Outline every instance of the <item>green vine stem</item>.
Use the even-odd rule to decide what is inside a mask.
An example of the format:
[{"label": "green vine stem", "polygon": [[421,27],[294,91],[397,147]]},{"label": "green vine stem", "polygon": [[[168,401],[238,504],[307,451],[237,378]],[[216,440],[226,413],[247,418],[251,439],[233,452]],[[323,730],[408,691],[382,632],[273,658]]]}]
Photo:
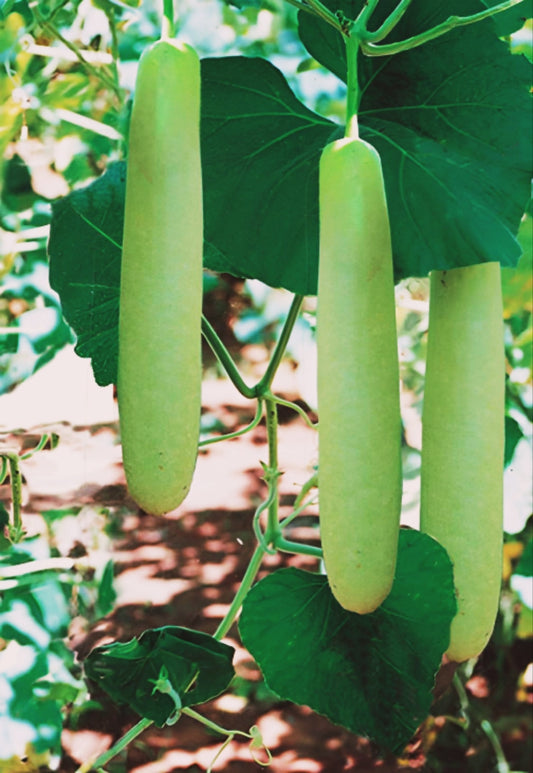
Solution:
[{"label": "green vine stem", "polygon": [[247,738],[250,742],[250,750],[262,749],[266,752],[267,760],[263,762],[253,755],[254,761],[259,765],[265,767],[269,765],[272,761],[272,756],[270,751],[264,744],[258,726],[252,726],[248,732],[237,730],[229,730],[206,718],[197,712],[190,708],[184,707],[182,712],[191,718],[196,720],[210,730],[216,733],[227,736],[226,740],[215,756],[210,765],[207,772],[208,773],[212,770],[215,763],[228,744],[237,736]]},{"label": "green vine stem", "polygon": [[280,524],[280,530],[284,529],[298,516],[308,507],[312,504],[316,504],[316,497],[311,497],[309,500],[303,501],[296,507],[293,509],[292,513],[283,519]]},{"label": "green vine stem", "polygon": [[145,730],[153,724],[153,721],[145,718],[143,718],[126,733],[109,749],[101,754],[93,761],[82,764],[76,771],[76,773],[90,773],[90,771],[97,770],[110,761],[122,751]]},{"label": "green vine stem", "polygon": [[251,399],[256,396],[255,389],[249,386],[245,383],[227,349],[210,323],[204,315],[202,315],[202,334],[228,376],[240,393],[245,397]]},{"label": "green vine stem", "polygon": [[280,528],[279,525],[278,510],[279,500],[278,481],[281,473],[278,467],[278,407],[275,400],[270,397],[265,397],[266,420],[269,458],[265,476],[265,479],[269,486],[270,495],[269,500],[267,525],[265,533],[265,540],[267,545],[273,545],[279,533]]},{"label": "green vine stem", "polygon": [[363,52],[369,56],[387,56],[411,50],[435,39],[457,28],[475,23],[492,17],[497,14],[506,11],[524,0],[506,0],[506,1],[483,11],[463,17],[455,15],[451,16],[440,24],[424,32],[394,43],[386,44],[377,44],[368,40],[360,42]]},{"label": "green vine stem", "polygon": [[113,7],[107,4],[106,3],[103,9],[107,19],[111,36],[111,53],[113,62],[111,66],[115,85],[115,90],[117,94],[120,93],[120,81],[118,63],[120,57],[119,52],[119,42],[115,12]]},{"label": "green vine stem", "polygon": [[269,391],[276,372],[287,347],[288,342],[301,308],[305,296],[296,294],[294,297],[280,335],[273,352],[265,373],[254,389],[254,393],[260,396],[264,395]]},{"label": "green vine stem", "polygon": [[12,522],[8,527],[10,541],[17,543],[21,541],[24,535],[24,529],[22,521],[22,475],[19,464],[20,460],[16,451],[2,451],[1,456],[6,459],[9,466],[12,503]]},{"label": "green vine stem", "polygon": [[318,474],[315,466],[315,471],[307,481],[303,485],[300,491],[295,500],[294,505],[295,510],[299,510],[301,512],[302,503],[305,497],[310,490],[318,487]]},{"label": "green vine stem", "polygon": [[1,455],[0,456],[0,484],[1,486],[7,476],[8,468],[8,463],[6,458],[3,454]]},{"label": "green vine stem", "polygon": [[[486,737],[492,747],[496,760],[496,769],[497,773],[510,773],[511,769],[504,753],[501,743],[493,726],[486,718],[479,718],[479,725]],[[469,699],[468,694],[461,678],[458,673],[454,673],[453,684],[459,699],[461,712],[463,717],[462,727],[466,730],[471,726],[471,717],[477,718]],[[449,717],[448,720],[458,722],[453,717]]]},{"label": "green vine stem", "polygon": [[496,769],[497,773],[511,773],[511,769],[505,755],[500,741],[497,734],[494,729],[493,725],[486,719],[481,719],[480,724],[481,728],[492,746],[496,758],[497,764]]},{"label": "green vine stem", "polygon": [[258,572],[266,552],[261,545],[257,545],[242,580],[238,590],[226,614],[214,633],[213,638],[220,641],[227,634],[237,617],[245,597],[250,589]]},{"label": "green vine stem", "polygon": [[114,79],[110,77],[103,71],[95,67],[89,62],[84,57],[76,45],[63,36],[62,34],[52,21],[52,16],[45,18],[41,15],[36,3],[31,5],[31,9],[35,19],[39,26],[54,38],[58,40],[68,49],[72,52],[80,63],[88,73],[107,87],[116,97],[119,103],[122,104],[122,94],[120,89]]},{"label": "green vine stem", "polygon": [[276,550],[268,545],[273,540],[269,537],[267,540],[267,530],[263,533],[260,520],[262,513],[270,510],[277,498],[277,490],[276,479],[279,474],[276,470],[270,470],[267,465],[263,465],[265,474],[264,479],[268,487],[268,493],[266,498],[257,508],[254,514],[253,521],[253,530],[259,544],[267,554],[275,554]]},{"label": "green vine stem", "polygon": [[318,429],[318,423],[313,423],[304,410],[297,404],[291,401],[286,400],[276,395],[272,394],[272,398],[277,404],[291,409],[295,411],[306,423],[310,428],[314,429]]},{"label": "green vine stem", "polygon": [[311,556],[320,559],[323,557],[322,549],[318,547],[304,543],[301,543],[288,540],[283,537],[278,537],[275,542],[276,548],[280,551],[294,554]]},{"label": "green vine stem", "polygon": [[364,40],[376,43],[386,38],[399,22],[405,13],[412,1],[413,0],[400,0],[398,5],[390,14],[378,29],[373,32],[367,31],[365,30]]},{"label": "green vine stem", "polygon": [[270,387],[286,349],[288,341],[299,313],[304,297],[303,295],[295,295],[283,326],[282,330],[264,374],[258,383],[251,387],[247,385],[238,370],[230,354],[211,324],[203,314],[202,319],[202,334],[228,376],[240,393],[247,398],[252,399],[258,397],[263,397],[269,392]]},{"label": "green vine stem", "polygon": [[45,433],[41,436],[39,441],[36,446],[20,456],[19,458],[22,460],[28,459],[36,453],[44,448],[48,444],[50,444],[50,448],[53,449],[57,447],[59,440],[59,436],[55,433]]},{"label": "green vine stem", "polygon": [[364,4],[362,9],[356,19],[354,25],[359,31],[364,30],[367,28],[369,20],[371,16],[375,10],[380,0],[367,0]]},{"label": "green vine stem", "polygon": [[336,14],[331,11],[319,0],[304,0],[304,2],[298,4],[302,10],[306,10],[323,19],[327,23],[334,27],[338,30],[342,32],[342,26]]},{"label": "green vine stem", "polygon": [[208,438],[199,442],[199,447],[203,447],[207,445],[222,441],[232,439],[241,436],[254,429],[261,421],[263,414],[263,399],[258,398],[256,413],[252,422],[239,430],[219,436]]}]

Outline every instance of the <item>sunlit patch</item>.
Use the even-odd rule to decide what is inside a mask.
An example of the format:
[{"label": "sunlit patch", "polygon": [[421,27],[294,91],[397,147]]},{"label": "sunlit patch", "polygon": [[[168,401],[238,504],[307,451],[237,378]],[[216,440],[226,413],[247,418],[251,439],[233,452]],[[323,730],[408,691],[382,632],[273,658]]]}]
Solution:
[{"label": "sunlit patch", "polygon": [[89,730],[84,730],[72,731],[64,728],[62,735],[62,744],[64,749],[70,757],[76,761],[82,763],[94,758],[108,749],[111,745],[113,739],[110,734]]},{"label": "sunlit patch", "polygon": [[228,604],[210,604],[204,608],[203,613],[203,617],[209,618],[222,619],[228,611],[231,605]]},{"label": "sunlit patch", "polygon": [[193,588],[196,584],[191,581],[182,579],[163,579],[152,576],[158,572],[157,564],[146,565],[124,570],[116,579],[115,587],[117,592],[117,605],[142,604],[164,605],[170,603],[175,596]]},{"label": "sunlit patch", "polygon": [[219,710],[230,713],[238,713],[242,711],[246,708],[248,702],[246,698],[244,697],[228,693],[221,696],[214,701],[213,702],[214,707]]}]

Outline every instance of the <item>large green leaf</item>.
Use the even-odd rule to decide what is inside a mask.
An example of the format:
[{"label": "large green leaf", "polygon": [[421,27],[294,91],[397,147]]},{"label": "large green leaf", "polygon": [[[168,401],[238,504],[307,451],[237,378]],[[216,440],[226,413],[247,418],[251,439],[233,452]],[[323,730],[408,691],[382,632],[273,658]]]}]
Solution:
[{"label": "large green leaf", "polygon": [[244,643],[260,667],[269,687],[283,699],[306,705],[357,734],[368,736],[388,750],[400,752],[429,712],[435,676],[449,642],[450,624],[456,610],[451,563],[444,549],[428,536],[415,531],[401,529],[395,581],[390,595],[375,612],[365,615],[347,612],[334,599],[325,576],[291,568],[277,571],[257,583],[246,596],[238,628]]},{"label": "large green leaf", "polygon": [[322,147],[341,131],[338,126],[310,111],[297,100],[281,73],[264,59],[232,57],[219,60],[204,60],[202,75],[205,79],[202,96],[202,169],[205,192],[205,263],[210,268],[260,280],[274,287],[284,287],[295,292],[314,293],[316,289],[318,262],[318,163]]},{"label": "large green leaf", "polygon": [[232,663],[234,649],[204,633],[176,626],[166,626],[159,628],[146,630],[139,637],[126,642],[117,642],[95,648],[84,662],[85,673],[116,701],[130,705],[138,714],[152,720],[161,726],[171,717],[177,707],[174,699],[154,686],[164,671],[172,688],[179,697],[180,706],[189,706],[204,702],[218,695],[227,687],[234,674]]},{"label": "large green leaf", "polygon": [[[516,265],[522,251],[515,237],[530,194],[532,133],[529,65],[524,58],[511,55],[507,45],[497,38],[492,19],[456,30],[409,52],[387,57],[360,57],[359,71],[362,94],[360,118],[362,136],[376,146],[382,158],[390,213],[395,263],[398,276],[423,276],[434,268],[445,269],[487,261],[499,261],[504,265]],[[346,59],[343,38],[333,28],[306,13],[300,12],[300,37],[312,55],[340,78],[346,81]],[[404,39],[434,26],[453,13],[464,15],[482,10],[478,0],[433,0],[412,5],[389,40]],[[381,0],[373,29],[396,5],[396,0]],[[349,0],[329,0],[330,7],[354,15],[354,3]]]}]

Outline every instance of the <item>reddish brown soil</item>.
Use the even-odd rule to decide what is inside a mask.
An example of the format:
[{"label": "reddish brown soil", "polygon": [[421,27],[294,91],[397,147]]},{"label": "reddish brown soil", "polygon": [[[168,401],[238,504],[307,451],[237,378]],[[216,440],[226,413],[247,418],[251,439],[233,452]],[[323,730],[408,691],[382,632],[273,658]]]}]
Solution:
[{"label": "reddish brown soil", "polygon": [[[259,461],[268,458],[264,426],[237,440],[216,444],[200,454],[193,490],[183,506],[165,519],[141,514],[127,496],[120,460],[116,421],[87,425],[55,424],[62,440],[56,451],[43,451],[23,465],[27,481],[25,511],[29,531],[40,527],[39,512],[81,505],[97,515],[99,507],[108,508],[116,531],[110,548],[115,565],[118,598],[114,611],[88,627],[82,618],[73,619],[69,643],[81,661],[95,645],[117,639],[126,640],[148,628],[174,624],[213,633],[237,590],[253,548],[252,515],[265,492]],[[269,769],[275,773],[333,773],[378,770],[384,773],[412,769],[441,773],[456,771],[497,771],[493,750],[483,734],[474,739],[442,715],[457,710],[457,700],[447,686],[452,675],[448,668],[442,673],[443,698],[436,708],[437,717],[429,719],[400,759],[381,757],[374,745],[339,728],[305,708],[281,701],[267,690],[252,660],[240,644],[235,625],[226,640],[235,647],[238,688],[198,709],[208,718],[226,728],[245,731],[257,723],[274,758]],[[111,773],[166,773],[207,770],[223,740],[186,716],[171,728],[148,728],[125,752],[105,768]],[[104,695],[97,695],[102,707],[83,712],[76,723],[66,722],[61,773],[72,773],[80,762],[90,759],[120,737],[138,718],[126,708],[115,707]],[[316,435],[293,414],[280,412],[280,454],[282,506],[288,509],[301,484],[309,477],[316,457]],[[228,431],[251,420],[254,406],[242,399],[224,382],[211,382],[204,394],[204,410],[220,419]],[[214,771],[249,773],[262,769],[253,758],[245,739],[234,739],[214,765]],[[527,767],[526,729],[516,720],[510,724],[504,739],[506,748],[521,770]],[[311,507],[292,532],[293,539],[316,541],[316,510]],[[262,574],[284,564],[314,569],[315,559],[275,555],[265,559]],[[483,714],[490,715],[490,694],[502,671],[489,674],[486,691],[477,698]],[[65,551],[93,550],[98,538],[89,528],[80,547],[78,537]],[[11,442],[32,445],[28,435],[11,438]],[[489,659],[480,668],[492,668]]]}]

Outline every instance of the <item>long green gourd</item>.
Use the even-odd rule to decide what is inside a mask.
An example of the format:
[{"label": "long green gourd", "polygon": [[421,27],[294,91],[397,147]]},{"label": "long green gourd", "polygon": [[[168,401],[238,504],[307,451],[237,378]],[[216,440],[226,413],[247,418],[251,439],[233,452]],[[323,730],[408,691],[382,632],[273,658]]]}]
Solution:
[{"label": "long green gourd", "polygon": [[197,53],[187,45],[161,39],[143,53],[139,65],[130,126],[120,296],[118,377],[117,385],[124,467],[130,494],[145,511],[160,515],[179,506],[188,492],[196,463],[201,403],[201,330],[203,219],[199,128],[200,116],[200,68]]},{"label": "long green gourd", "polygon": [[372,146],[358,138],[345,138],[329,144],[322,152],[319,171],[320,251],[317,322],[320,529],[325,565],[331,590],[343,608],[362,614],[373,612],[388,595],[393,581],[396,562],[402,489],[401,466],[401,424],[399,394],[399,378],[392,255],[388,214],[380,157]]},{"label": "long green gourd", "polygon": [[447,655],[452,660],[460,662],[478,655],[486,645],[493,629],[498,607],[502,573],[504,421],[505,370],[500,263],[485,263],[469,267],[431,273],[429,329],[423,416],[421,490],[421,530],[436,538],[447,550],[453,563],[458,609],[451,627],[451,640]]}]

